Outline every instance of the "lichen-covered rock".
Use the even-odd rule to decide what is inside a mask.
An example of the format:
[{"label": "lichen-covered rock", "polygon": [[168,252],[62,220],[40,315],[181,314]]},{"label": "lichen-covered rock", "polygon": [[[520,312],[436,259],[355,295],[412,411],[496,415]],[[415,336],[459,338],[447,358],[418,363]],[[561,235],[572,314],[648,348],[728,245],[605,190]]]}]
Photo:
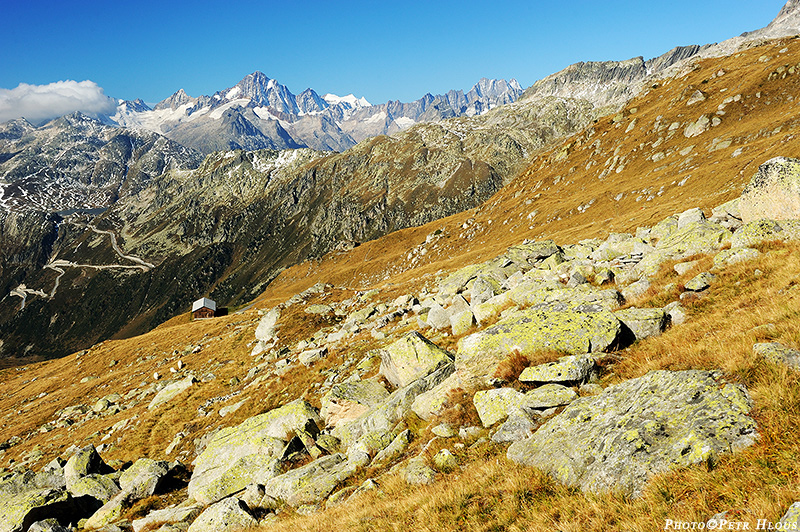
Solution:
[{"label": "lichen-covered rock", "polygon": [[587,492],[599,492],[616,489],[638,497],[649,476],[669,469],[715,459],[718,453],[739,450],[752,444],[757,437],[755,421],[749,416],[751,402],[746,390],[739,385],[719,383],[710,372],[694,371],[653,371],[644,376],[607,388],[603,394],[579,399],[541,426],[531,438],[512,444],[508,451],[508,458],[516,463],[539,468],[565,484],[576,486]]},{"label": "lichen-covered rock", "polygon": [[478,324],[483,324],[497,317],[505,309],[513,305],[513,300],[509,292],[504,292],[472,307],[475,319]]},{"label": "lichen-covered rock", "polygon": [[450,318],[451,331],[454,336],[459,336],[465,334],[475,322],[475,318],[473,313],[468,307],[467,309],[451,315]]},{"label": "lichen-covered rock", "polygon": [[136,519],[131,523],[135,532],[139,532],[158,523],[170,524],[191,522],[200,514],[203,508],[200,504],[190,500],[171,508],[167,508],[150,512],[147,516],[140,519]]},{"label": "lichen-covered rock", "polygon": [[432,328],[437,330],[447,328],[450,324],[450,315],[442,306],[435,302],[430,308],[426,320],[428,325]]},{"label": "lichen-covered rock", "polygon": [[255,332],[255,337],[257,341],[264,342],[268,342],[274,339],[276,335],[276,329],[278,321],[280,317],[280,310],[276,308],[273,308],[266,313],[259,322]]},{"label": "lichen-covered rock", "polygon": [[406,483],[413,485],[426,485],[434,483],[436,472],[425,464],[424,460],[420,457],[416,457],[408,460],[400,466],[397,470]]},{"label": "lichen-covered rock", "polygon": [[148,405],[148,409],[151,410],[156,408],[162,404],[170,401],[177,396],[177,395],[191,387],[196,381],[193,375],[168,385],[158,392]]},{"label": "lichen-covered rock", "polygon": [[779,523],[780,527],[774,527],[778,530],[796,530],[800,529],[800,502],[794,502],[789,508],[785,514],[784,514]]},{"label": "lichen-covered rock", "polygon": [[531,436],[539,425],[532,415],[521,408],[516,408],[510,411],[507,419],[495,432],[490,439],[497,443],[504,443],[522,440]]},{"label": "lichen-covered rock", "polygon": [[523,370],[518,379],[521,382],[540,382],[544,383],[573,382],[582,382],[588,379],[595,367],[595,360],[593,356],[589,355],[572,355],[560,358],[556,361],[526,368]]},{"label": "lichen-covered rock", "polygon": [[92,474],[72,480],[68,483],[67,489],[74,498],[78,498],[87,496],[97,500],[104,504],[109,501],[120,492],[120,488],[114,480],[108,476]]},{"label": "lichen-covered rock", "polygon": [[765,241],[778,240],[783,239],[783,227],[777,221],[766,219],[749,221],[735,231],[731,238],[731,244],[732,248],[740,248],[749,247]]},{"label": "lichen-covered rock", "polygon": [[311,366],[315,362],[323,359],[328,356],[328,347],[321,347],[314,349],[306,350],[298,354],[298,361],[305,366]]},{"label": "lichen-covered rock", "polygon": [[417,416],[424,420],[428,420],[442,411],[446,405],[449,393],[457,388],[461,387],[461,382],[456,373],[455,372],[433,388],[417,396],[412,404],[411,408]]},{"label": "lichen-covered rock", "polygon": [[529,391],[524,394],[524,398],[520,404],[524,409],[546,409],[559,406],[566,405],[578,398],[578,394],[571,388],[553,383],[549,383]]},{"label": "lichen-covered rock", "polygon": [[668,304],[663,308],[668,317],[672,325],[680,325],[686,322],[688,318],[686,311],[680,302],[675,301]]},{"label": "lichen-covered rock", "polygon": [[62,526],[57,519],[49,518],[34,523],[28,528],[28,532],[73,532],[72,527],[66,526]]},{"label": "lichen-covered rock", "polygon": [[399,433],[388,446],[378,452],[373,459],[370,465],[374,468],[378,468],[386,466],[403,456],[408,448],[412,440],[412,436],[410,431],[407,429]]},{"label": "lichen-covered rock", "polygon": [[800,160],[783,157],[775,157],[762,164],[742,193],[739,203],[739,209],[744,223],[762,219],[782,220],[795,219],[800,219]]},{"label": "lichen-covered rock", "polygon": [[147,458],[143,458],[138,460],[121,474],[119,480],[122,491],[128,494],[134,499],[142,499],[150,496],[154,494],[159,484],[169,471],[169,464],[165,461],[157,461]]},{"label": "lichen-covered rock", "polygon": [[459,377],[463,383],[485,385],[493,378],[499,364],[510,354],[516,352],[525,355],[541,350],[552,349],[574,354],[606,350],[616,342],[621,330],[621,323],[612,313],[598,305],[578,305],[574,306],[559,303],[551,305],[540,306],[521,311],[514,316],[499,322],[483,331],[462,338],[459,342],[455,363]]},{"label": "lichen-covered rock", "polygon": [[441,449],[433,458],[433,462],[437,470],[444,473],[449,473],[458,469],[458,463],[456,457],[447,449]]},{"label": "lichen-covered rock", "polygon": [[694,254],[705,253],[711,253],[722,248],[726,244],[731,242],[730,232],[722,226],[706,220],[706,221],[690,223],[681,229],[677,229],[672,233],[660,239],[656,244],[656,250],[643,258],[634,268],[634,272],[639,276],[652,275],[657,272],[659,265],[667,260],[684,258]]},{"label": "lichen-covered rock", "polygon": [[90,445],[80,449],[70,457],[64,467],[64,475],[66,480],[67,486],[73,481],[81,477],[91,474],[104,474],[113,471],[102,459],[97,452],[94,446]]},{"label": "lichen-covered rock", "polygon": [[320,458],[306,465],[275,477],[266,482],[264,486],[265,494],[294,507],[303,505],[319,503],[329,496],[338,484],[353,475],[357,469],[346,462],[344,454],[335,454]]},{"label": "lichen-covered rock", "polygon": [[229,427],[221,430],[216,434],[196,460],[195,469],[189,484],[189,496],[200,503],[209,504],[238,491],[254,482],[263,483],[280,472],[279,459],[287,442],[296,435],[309,432],[316,435],[323,426],[323,421],[313,407],[303,400],[296,400],[281,407],[248,419],[236,427]]},{"label": "lichen-covered rock", "polygon": [[258,521],[251,515],[249,509],[245,503],[236,498],[232,497],[218,502],[205,509],[192,523],[188,528],[188,532],[238,532],[245,529],[254,528],[258,525]]},{"label": "lichen-covered rock", "polygon": [[490,427],[500,420],[505,419],[508,415],[509,410],[518,407],[524,399],[525,395],[511,388],[500,388],[476,392],[473,398],[473,403],[484,427]]},{"label": "lichen-covered rock", "polygon": [[753,345],[753,353],[762,357],[772,363],[784,365],[796,370],[800,370],[800,351],[789,348],[777,342],[770,342],[766,343],[757,343]]},{"label": "lichen-covered rock", "polygon": [[653,308],[630,308],[614,312],[615,315],[633,335],[635,340],[640,340],[650,337],[660,335],[665,329],[667,322],[667,315],[663,309]]},{"label": "lichen-covered rock", "polygon": [[757,259],[760,254],[758,250],[751,248],[731,248],[733,249],[724,250],[718,253],[714,257],[714,266],[719,268],[723,266]]},{"label": "lichen-covered rock", "polygon": [[29,491],[5,498],[0,505],[0,532],[25,532],[32,523],[46,517],[59,518],[65,521],[72,519],[76,520],[89,514],[79,512],[73,499],[68,492],[62,489],[45,489]]},{"label": "lichen-covered rock", "polygon": [[331,389],[322,399],[320,413],[327,427],[332,427],[354,420],[373,407],[379,404],[388,397],[389,393],[381,383],[374,380],[365,380],[354,382],[347,382],[335,385]]},{"label": "lichen-covered rock", "polygon": [[403,387],[429,374],[434,370],[442,365],[452,363],[453,355],[446,350],[431,342],[416,331],[412,331],[396,342],[381,350],[381,364],[380,373],[386,377],[394,386]]},{"label": "lichen-covered rock", "polygon": [[112,498],[90,516],[82,527],[88,530],[97,529],[113,523],[120,520],[123,516],[124,511],[128,509],[131,505],[132,501],[125,492],[119,492]]},{"label": "lichen-covered rock", "polygon": [[418,396],[434,388],[454,373],[455,369],[453,362],[443,365],[424,377],[417,380],[406,386],[394,391],[388,398],[351,422],[337,426],[332,432],[334,436],[340,439],[343,445],[348,446],[365,434],[372,431],[390,430],[411,411],[411,406]]},{"label": "lichen-covered rock", "polygon": [[684,284],[684,288],[688,291],[692,291],[697,292],[704,290],[710,287],[712,283],[716,280],[716,276],[708,272],[704,272],[699,274]]}]

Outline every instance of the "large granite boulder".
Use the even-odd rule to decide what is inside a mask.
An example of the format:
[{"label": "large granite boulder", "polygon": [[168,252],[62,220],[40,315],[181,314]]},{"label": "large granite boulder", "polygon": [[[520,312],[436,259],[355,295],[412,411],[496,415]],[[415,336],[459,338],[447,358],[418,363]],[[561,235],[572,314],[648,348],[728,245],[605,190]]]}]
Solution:
[{"label": "large granite boulder", "polygon": [[800,219],[800,160],[783,157],[775,157],[762,164],[742,193],[738,206],[744,223],[762,219],[782,220],[795,219]]},{"label": "large granite boulder", "polygon": [[76,522],[80,519],[89,516],[96,507],[89,509],[80,501],[75,500],[68,492],[63,489],[48,488],[28,491],[9,497],[5,497],[0,504],[0,532],[24,532],[35,522],[48,518],[55,518],[62,523]]},{"label": "large granite boulder", "polygon": [[188,532],[238,532],[247,529],[257,527],[258,521],[251,515],[250,510],[245,503],[236,498],[232,497],[223,500],[206,508],[192,523],[188,528]]},{"label": "large granite boulder", "polygon": [[347,382],[335,385],[331,389],[322,399],[320,413],[327,427],[332,427],[354,420],[373,407],[379,404],[388,397],[389,393],[381,383],[374,380],[365,380],[354,382]]},{"label": "large granite boulder", "polygon": [[315,436],[323,426],[322,420],[314,408],[304,400],[296,400],[281,407],[248,419],[239,425],[220,430],[197,458],[189,487],[189,496],[199,502],[210,504],[243,489],[253,482],[262,484],[280,472],[279,460],[287,442],[296,435],[310,433]]},{"label": "large granite boulder", "polygon": [[712,460],[720,453],[739,450],[753,444],[757,437],[756,423],[749,415],[751,404],[747,391],[742,386],[720,382],[711,372],[691,370],[678,372],[656,371],[608,388],[600,395],[578,399],[539,428],[532,437],[512,444],[507,453],[509,459],[517,463],[541,469],[560,481],[588,492],[601,492],[616,488],[632,496],[639,496],[649,476],[669,469]]},{"label": "large granite boulder", "polygon": [[385,376],[387,380],[397,387],[404,387],[416,380],[427,375],[440,366],[451,363],[454,356],[446,350],[433,343],[416,331],[411,331],[398,341],[381,350],[381,362],[380,373]]},{"label": "large granite boulder", "polygon": [[347,462],[345,455],[338,453],[320,458],[308,464],[273,478],[266,482],[264,486],[265,494],[293,507],[320,503],[331,494],[338,484],[351,476],[356,472],[356,468]]},{"label": "large granite boulder", "polygon": [[517,352],[525,356],[541,350],[556,350],[571,354],[576,354],[607,350],[615,345],[621,330],[621,323],[612,313],[598,305],[571,305],[563,303],[537,306],[520,312],[482,331],[463,338],[459,341],[455,364],[460,380],[467,385],[487,385],[493,378],[499,364],[512,353]]}]

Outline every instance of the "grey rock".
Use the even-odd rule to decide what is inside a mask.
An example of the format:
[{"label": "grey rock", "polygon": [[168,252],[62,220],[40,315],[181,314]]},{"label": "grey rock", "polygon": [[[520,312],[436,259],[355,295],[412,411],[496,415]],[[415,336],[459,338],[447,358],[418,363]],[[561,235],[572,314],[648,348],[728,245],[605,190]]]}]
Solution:
[{"label": "grey rock", "polygon": [[614,312],[614,314],[633,335],[635,340],[642,340],[649,337],[658,336],[665,330],[667,323],[667,315],[663,309],[653,308],[630,308]]},{"label": "grey rock", "polygon": [[356,468],[347,463],[343,454],[336,454],[320,458],[306,465],[270,479],[264,484],[265,494],[294,507],[310,504],[316,504],[321,502],[330,495],[338,484],[351,476],[356,472]]},{"label": "grey rock", "polygon": [[417,457],[410,459],[398,468],[399,473],[406,483],[413,485],[428,485],[434,482],[436,474],[434,470],[427,466],[422,458]]},{"label": "grey rock", "polygon": [[[440,366],[451,363],[453,359],[453,355],[430,341],[416,331],[412,331],[396,342],[381,350],[381,364],[380,373],[386,377],[393,385],[400,387],[406,386],[414,381],[427,375]],[[447,322],[449,326],[449,316]]]},{"label": "grey rock", "polygon": [[191,375],[183,379],[172,383],[166,386],[157,393],[148,406],[149,411],[159,406],[172,400],[178,395],[192,386],[197,380]]},{"label": "grey rock", "polygon": [[496,443],[505,443],[519,441],[529,437],[535,432],[539,425],[532,415],[520,408],[516,408],[511,411],[506,420],[491,437],[491,440]]},{"label": "grey rock", "polygon": [[34,523],[28,528],[28,532],[72,532],[73,528],[60,525],[57,519],[49,518]]},{"label": "grey rock", "polygon": [[529,391],[525,393],[520,405],[524,410],[535,409],[539,410],[566,405],[578,398],[577,393],[571,388],[553,383],[549,383]]},{"label": "grey rock", "polygon": [[776,529],[787,530],[793,530],[800,529],[800,502],[794,502],[788,509],[779,522],[780,528],[776,527]]},{"label": "grey rock", "polygon": [[91,474],[104,474],[113,471],[102,459],[93,446],[89,445],[80,449],[68,459],[64,467],[64,475],[66,479],[67,486],[73,481],[81,477]]},{"label": "grey rock", "polygon": [[147,514],[147,516],[140,519],[136,519],[131,523],[135,532],[140,532],[144,529],[149,528],[158,523],[172,524],[179,523],[187,523],[187,528],[189,523],[199,516],[203,509],[202,505],[198,504],[193,501],[187,501],[173,508],[169,508],[153,511]]},{"label": "grey rock", "polygon": [[680,325],[686,322],[688,318],[685,309],[681,306],[680,302],[675,301],[670,303],[663,308],[665,312],[669,318],[671,325]]},{"label": "grey rock", "polygon": [[714,257],[714,266],[719,268],[727,265],[754,260],[760,256],[760,252],[758,250],[751,248],[731,248],[733,249],[724,250],[718,253]]},{"label": "grey rock", "polygon": [[88,496],[99,501],[103,504],[108,502],[121,491],[119,486],[110,476],[104,475],[91,474],[72,480],[67,483],[67,489],[74,498],[79,498],[84,496]]},{"label": "grey rock", "polygon": [[688,291],[698,292],[709,288],[716,279],[716,275],[706,272],[704,272],[699,274],[684,284],[684,288]]},{"label": "grey rock", "polygon": [[706,220],[706,218],[701,209],[697,208],[693,208],[681,213],[678,217],[678,222],[677,229],[679,230],[684,228],[693,223],[702,222]]},{"label": "grey rock", "polygon": [[316,435],[324,424],[314,408],[303,400],[296,400],[281,407],[248,419],[239,425],[222,429],[211,440],[197,459],[189,486],[189,496],[200,503],[209,504],[236,492],[255,482],[263,484],[270,478],[278,474],[280,468],[279,459],[287,442],[296,435],[310,432]]},{"label": "grey rock", "polygon": [[315,349],[308,350],[301,352],[298,356],[298,361],[305,366],[311,366],[315,362],[323,359],[327,357],[328,353],[328,347],[322,347]]},{"label": "grey rock", "polygon": [[753,444],[757,437],[755,421],[749,415],[751,404],[748,393],[739,385],[719,383],[711,373],[702,371],[653,371],[644,376],[610,387],[602,395],[581,398],[541,426],[531,438],[512,444],[508,451],[508,458],[517,463],[542,469],[558,480],[588,492],[601,492],[616,489],[633,496],[639,495],[649,476],[677,467],[715,459],[719,453],[739,450]]},{"label": "grey rock", "polygon": [[374,380],[366,380],[355,382],[351,382],[334,385],[328,393],[322,397],[320,414],[324,420],[326,426],[331,427],[354,420],[373,407],[381,403],[388,397],[389,393],[382,384]]},{"label": "grey rock", "polygon": [[205,509],[192,523],[188,528],[188,532],[238,532],[244,529],[254,528],[258,525],[258,521],[252,516],[249,509],[246,504],[236,498],[232,497],[218,502]]},{"label": "grey rock", "polygon": [[784,365],[796,370],[800,370],[800,351],[789,348],[777,342],[770,342],[768,343],[757,343],[753,345],[753,353],[773,363]]},{"label": "grey rock", "polygon": [[505,419],[511,409],[519,407],[525,399],[525,395],[511,388],[500,388],[476,392],[473,397],[473,403],[484,427],[490,427],[499,421]]},{"label": "grey rock", "polygon": [[619,320],[599,305],[569,305],[558,303],[524,310],[482,331],[462,338],[459,343],[455,362],[459,377],[465,385],[488,384],[493,377],[500,363],[511,353],[517,351],[524,356],[545,349],[553,349],[573,354],[607,350],[617,341],[622,326]]},{"label": "grey rock", "polygon": [[445,473],[449,473],[458,469],[458,463],[456,457],[447,449],[441,449],[432,459],[433,463],[438,471]]},{"label": "grey rock", "polygon": [[388,446],[378,452],[374,457],[370,465],[375,468],[386,467],[403,456],[408,448],[412,440],[412,436],[410,431],[407,429],[399,433]]},{"label": "grey rock", "polygon": [[556,361],[526,368],[522,372],[519,377],[519,382],[540,382],[545,383],[549,382],[553,383],[566,382],[582,382],[587,380],[592,374],[595,368],[595,361],[592,355],[587,354],[585,355],[574,355],[562,357]]},{"label": "grey rock", "polygon": [[3,503],[0,507],[0,532],[24,532],[33,522],[45,517],[57,518],[65,521],[88,516],[85,508],[80,508],[68,492],[62,489],[47,488],[47,489],[27,491],[10,497],[4,498]]},{"label": "grey rock", "polygon": [[121,490],[134,499],[142,499],[153,495],[161,482],[166,476],[169,471],[169,464],[165,461],[157,461],[147,458],[143,458],[138,460],[129,468],[122,472],[119,479]]},{"label": "grey rock", "polygon": [[450,324],[450,315],[442,306],[437,303],[434,303],[429,310],[427,317],[427,322],[430,327],[437,330],[447,328]]},{"label": "grey rock", "polygon": [[742,193],[739,203],[739,209],[744,223],[765,219],[779,220],[800,219],[800,160],[783,157],[775,157],[762,164]]}]

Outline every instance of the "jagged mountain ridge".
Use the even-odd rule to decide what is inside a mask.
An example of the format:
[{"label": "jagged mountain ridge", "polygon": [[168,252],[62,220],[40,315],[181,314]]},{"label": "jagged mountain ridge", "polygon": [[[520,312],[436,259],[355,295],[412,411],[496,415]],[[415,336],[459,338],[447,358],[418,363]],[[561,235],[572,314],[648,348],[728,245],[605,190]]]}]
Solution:
[{"label": "jagged mountain ridge", "polygon": [[197,167],[201,160],[200,154],[160,135],[146,131],[137,131],[105,125],[97,120],[77,112],[57,119],[37,128],[22,119],[0,125],[0,212],[12,210],[24,212],[34,210],[50,212],[74,209],[106,208],[121,197],[140,191],[153,178],[171,169],[187,169]]},{"label": "jagged mountain ridge", "polygon": [[[428,94],[410,104],[395,101],[373,106],[363,98],[341,97],[329,94],[322,96],[310,88],[295,96],[286,86],[258,71],[246,76],[235,86],[217,92],[210,96],[190,97],[182,89],[149,110],[130,102],[122,102],[112,120],[121,125],[150,129],[206,153],[216,150],[309,147],[314,149],[342,151],[369,137],[401,131],[416,123],[433,121],[456,116],[476,116],[500,105],[515,101],[523,90],[516,81],[482,79],[466,93],[460,90],[437,96]],[[230,122],[243,124],[237,129],[248,132],[244,135],[231,131]]]}]

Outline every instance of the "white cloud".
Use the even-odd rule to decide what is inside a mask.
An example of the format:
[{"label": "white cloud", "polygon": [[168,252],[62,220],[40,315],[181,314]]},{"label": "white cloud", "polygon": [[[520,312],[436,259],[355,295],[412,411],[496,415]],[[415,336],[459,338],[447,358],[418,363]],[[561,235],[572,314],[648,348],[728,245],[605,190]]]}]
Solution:
[{"label": "white cloud", "polygon": [[31,85],[23,83],[13,89],[0,89],[0,123],[22,117],[35,124],[54,118],[77,111],[93,116],[100,114],[113,114],[116,107],[116,101],[105,95],[103,89],[94,82],[88,80],[80,82],[68,80],[44,85]]}]

